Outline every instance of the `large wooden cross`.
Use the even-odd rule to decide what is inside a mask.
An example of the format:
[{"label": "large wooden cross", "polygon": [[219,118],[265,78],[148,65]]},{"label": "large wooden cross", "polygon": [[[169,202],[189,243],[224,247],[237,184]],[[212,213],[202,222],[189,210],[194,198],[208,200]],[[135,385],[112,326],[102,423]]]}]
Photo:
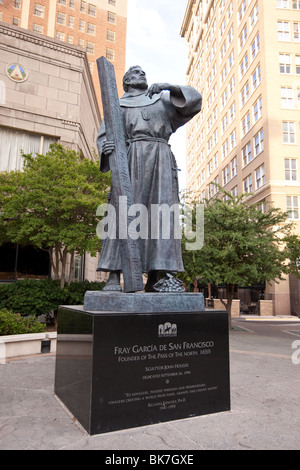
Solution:
[{"label": "large wooden cross", "polygon": [[132,189],[128,166],[126,145],[123,125],[115,76],[114,67],[104,56],[97,60],[97,64],[100,83],[107,141],[113,141],[115,145],[115,150],[110,156],[110,167],[112,178],[113,190],[116,196],[116,211],[119,239],[119,243],[125,292],[137,292],[143,290],[142,268],[136,240],[131,238],[128,229],[132,218],[128,214],[128,210],[133,203]]}]

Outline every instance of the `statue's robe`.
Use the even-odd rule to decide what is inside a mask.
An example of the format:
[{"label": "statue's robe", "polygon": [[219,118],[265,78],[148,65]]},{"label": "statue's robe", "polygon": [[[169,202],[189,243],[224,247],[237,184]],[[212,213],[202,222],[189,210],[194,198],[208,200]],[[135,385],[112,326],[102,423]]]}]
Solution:
[{"label": "statue's robe", "polygon": [[[170,236],[166,238],[166,232],[153,236],[153,226],[151,226],[151,205],[159,205],[166,204],[170,207],[179,204],[178,171],[175,159],[168,142],[170,137],[177,129],[185,124],[201,110],[202,97],[194,88],[187,86],[181,86],[182,98],[171,96],[167,90],[155,95],[150,99],[145,92],[135,97],[126,92],[120,101],[122,119],[124,127],[129,169],[133,193],[133,200],[135,204],[142,204],[148,209],[148,230],[141,230],[141,237],[137,240],[143,272],[156,271],[171,272],[175,273],[184,271],[181,253],[181,241],[178,235],[178,221],[170,215]],[[102,243],[102,248],[97,271],[122,271],[118,239],[105,238]],[[105,173],[109,170],[109,157],[102,155],[102,147],[105,136],[105,126],[104,121],[100,128],[97,143],[100,159],[100,170]],[[111,197],[109,203],[114,205],[115,196],[112,183]],[[147,233],[146,239],[141,238]]]}]

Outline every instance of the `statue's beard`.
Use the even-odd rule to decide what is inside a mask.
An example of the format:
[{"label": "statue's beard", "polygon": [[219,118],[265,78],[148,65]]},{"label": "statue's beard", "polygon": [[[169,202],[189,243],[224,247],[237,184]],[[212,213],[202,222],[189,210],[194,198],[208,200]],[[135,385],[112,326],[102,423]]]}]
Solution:
[{"label": "statue's beard", "polygon": [[131,80],[130,85],[131,87],[136,88],[142,90],[147,90],[148,88],[148,84],[146,79],[138,79],[134,80],[135,79]]}]

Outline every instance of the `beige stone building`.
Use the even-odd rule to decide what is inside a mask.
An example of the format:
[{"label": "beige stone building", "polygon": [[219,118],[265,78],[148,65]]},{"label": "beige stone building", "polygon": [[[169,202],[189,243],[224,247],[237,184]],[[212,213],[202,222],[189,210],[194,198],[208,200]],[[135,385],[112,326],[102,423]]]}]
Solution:
[{"label": "beige stone building", "polygon": [[[86,53],[81,48],[20,28],[0,22],[0,171],[10,171],[22,168],[21,150],[26,153],[46,152],[52,142],[57,141],[76,150],[89,159],[95,158],[96,140],[101,118],[96,95]],[[15,246],[7,245],[0,248],[0,280],[48,275],[49,262],[42,252],[20,247],[17,251]],[[96,259],[87,255],[84,260],[79,256],[75,262],[74,275],[76,279],[85,278],[96,281]]]},{"label": "beige stone building", "polygon": [[0,21],[39,33],[69,44],[78,46],[86,51],[89,66],[91,71],[99,104],[101,99],[99,82],[96,61],[99,57],[104,56],[114,64],[119,91],[122,92],[122,79],[124,74],[125,64],[127,18],[127,0],[93,0],[89,1],[81,0],[0,0]]},{"label": "beige stone building", "polygon": [[[261,203],[262,210],[268,202],[289,212],[290,219],[295,222],[295,231],[300,234],[300,196],[299,173],[300,145],[300,0],[189,0],[180,34],[185,37],[188,45],[188,57],[187,80],[203,94],[204,101],[203,112],[188,125],[187,142],[188,159],[187,166],[187,187],[199,194],[199,198],[213,197],[216,188],[211,183],[218,183],[233,195],[249,192],[253,193],[253,201]],[[273,301],[273,312],[277,315],[299,313],[299,286],[295,279],[289,278],[279,284],[266,287],[265,298]]]}]

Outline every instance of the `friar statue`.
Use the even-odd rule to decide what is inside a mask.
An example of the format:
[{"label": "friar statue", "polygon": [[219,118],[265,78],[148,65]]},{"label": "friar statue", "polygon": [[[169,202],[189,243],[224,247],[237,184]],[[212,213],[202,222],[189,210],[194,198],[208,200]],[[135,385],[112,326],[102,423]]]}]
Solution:
[{"label": "friar statue", "polygon": [[[123,78],[123,86],[125,93],[120,100],[121,112],[126,140],[129,171],[132,187],[134,204],[141,204],[147,207],[150,227],[151,205],[161,205],[166,204],[170,207],[179,203],[178,171],[175,159],[168,142],[172,133],[192,119],[201,109],[202,97],[195,89],[189,86],[179,86],[166,83],[155,83],[149,89],[145,73],[140,66],[132,66]],[[151,228],[147,229],[148,236],[139,238],[137,242],[143,271],[148,276],[145,292],[155,292],[160,291],[156,286],[161,282],[160,278],[162,274],[167,274],[167,280],[184,270],[181,253],[181,240],[173,234],[175,223],[171,221],[170,237],[157,236],[151,237]],[[104,290],[109,291],[121,291],[120,280],[120,274],[122,270],[121,258],[117,239],[106,238],[103,240],[101,253],[97,270],[111,273]],[[105,122],[100,127],[97,143],[100,159],[100,170],[105,173],[110,170],[109,158],[114,149],[114,143],[105,139]],[[112,186],[109,203],[114,205],[115,196],[112,181]],[[171,283],[177,291],[176,283]],[[173,291],[169,286],[168,291]]]}]

